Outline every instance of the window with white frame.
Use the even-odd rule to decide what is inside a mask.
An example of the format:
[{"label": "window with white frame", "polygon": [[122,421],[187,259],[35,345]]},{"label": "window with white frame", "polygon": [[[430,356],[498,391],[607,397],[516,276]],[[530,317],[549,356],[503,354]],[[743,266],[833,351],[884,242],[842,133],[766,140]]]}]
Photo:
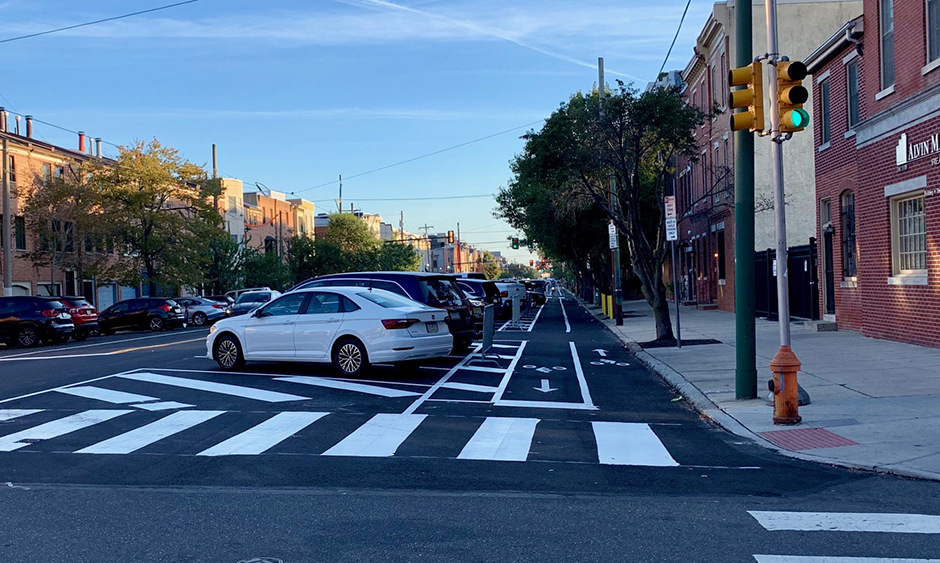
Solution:
[{"label": "window with white frame", "polygon": [[902,196],[891,201],[892,228],[892,247],[893,271],[894,275],[913,274],[925,274],[927,269],[926,230],[924,199],[924,195],[921,193],[914,196]]},{"label": "window with white frame", "polygon": [[829,144],[831,137],[831,124],[830,101],[830,80],[826,79],[820,83],[821,111],[821,141],[823,145]]},{"label": "window with white frame", "polygon": [[927,28],[926,32],[927,40],[927,63],[940,59],[940,0],[926,0],[927,18],[926,17]]},{"label": "window with white frame", "polygon": [[895,84],[894,28],[893,0],[880,0],[880,38],[881,78],[881,86],[882,90],[886,89]]},{"label": "window with white frame", "polygon": [[857,58],[846,64],[847,88],[847,104],[848,124],[849,130],[853,129],[860,122],[859,103],[859,71],[858,60]]}]

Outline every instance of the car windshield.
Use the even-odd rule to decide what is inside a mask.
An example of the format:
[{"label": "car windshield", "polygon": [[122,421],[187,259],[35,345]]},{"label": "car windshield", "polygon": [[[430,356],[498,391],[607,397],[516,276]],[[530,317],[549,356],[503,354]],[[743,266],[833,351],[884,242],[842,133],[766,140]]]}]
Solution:
[{"label": "car windshield", "polygon": [[460,307],[464,305],[460,290],[452,280],[443,278],[430,278],[421,281],[419,285],[427,303],[432,306],[439,306],[443,305]]},{"label": "car windshield", "polygon": [[254,292],[252,293],[247,293],[243,294],[236,299],[236,304],[247,303],[261,303],[269,301],[270,294],[266,292]]},{"label": "car windshield", "polygon": [[416,307],[421,305],[414,301],[400,296],[376,292],[363,291],[355,294],[384,308]]}]

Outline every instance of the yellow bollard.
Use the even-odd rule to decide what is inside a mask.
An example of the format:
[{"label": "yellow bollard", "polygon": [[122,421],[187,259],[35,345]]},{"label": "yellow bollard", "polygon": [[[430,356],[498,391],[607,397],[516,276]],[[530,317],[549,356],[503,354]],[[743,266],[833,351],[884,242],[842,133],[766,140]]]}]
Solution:
[{"label": "yellow bollard", "polygon": [[613,297],[613,295],[608,295],[608,303],[607,307],[608,317],[612,319],[614,318]]},{"label": "yellow bollard", "polygon": [[607,313],[606,307],[607,305],[607,299],[605,294],[601,293],[601,302],[602,312],[605,316]]}]

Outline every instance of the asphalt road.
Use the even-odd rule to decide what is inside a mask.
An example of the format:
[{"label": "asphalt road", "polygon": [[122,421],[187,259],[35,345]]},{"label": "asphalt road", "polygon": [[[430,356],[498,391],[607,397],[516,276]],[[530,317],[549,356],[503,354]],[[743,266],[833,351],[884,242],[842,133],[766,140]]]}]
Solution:
[{"label": "asphalt road", "polygon": [[[241,373],[221,373],[205,355],[205,328],[160,333],[129,333],[29,351],[0,348],[0,485],[0,561],[246,561],[264,556],[286,561],[811,561],[807,556],[940,559],[940,516],[940,489],[937,484],[850,471],[785,458],[704,422],[671,389],[640,365],[589,313],[572,301],[553,299],[542,309],[529,312],[521,326],[501,326],[489,354],[446,358],[411,372],[378,365],[362,380],[337,379],[327,366],[250,362]],[[910,515],[875,526],[869,513]],[[767,520],[782,519],[815,531],[788,530]],[[810,513],[839,513],[818,523]]]}]

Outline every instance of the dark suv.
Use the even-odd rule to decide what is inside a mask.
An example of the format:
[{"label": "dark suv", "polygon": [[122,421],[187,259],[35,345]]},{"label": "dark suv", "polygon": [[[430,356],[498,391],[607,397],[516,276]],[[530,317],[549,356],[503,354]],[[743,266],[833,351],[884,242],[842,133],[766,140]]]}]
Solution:
[{"label": "dark suv", "polygon": [[446,309],[449,313],[446,321],[454,339],[454,351],[465,351],[471,344],[475,334],[471,304],[451,276],[432,273],[392,271],[393,272],[356,272],[327,275],[307,280],[294,287],[290,291],[304,288],[337,286],[344,287],[354,286],[384,289],[432,307]]},{"label": "dark suv", "polygon": [[[484,279],[466,278],[456,278],[457,286],[460,287],[468,297],[482,301],[484,305],[494,305],[495,318],[500,318],[503,312],[503,308],[499,290],[495,283]],[[482,311],[479,315],[478,323],[482,323]]]},{"label": "dark suv", "polygon": [[106,335],[113,334],[116,330],[145,328],[154,331],[173,328],[184,324],[184,316],[181,308],[174,300],[166,298],[137,298],[119,302],[106,309],[99,314],[98,321],[101,333]]},{"label": "dark suv", "polygon": [[63,342],[68,339],[74,328],[71,317],[66,306],[55,298],[26,296],[13,296],[9,297],[0,297],[0,341],[16,344],[23,347],[33,347],[41,341],[52,342]]}]

